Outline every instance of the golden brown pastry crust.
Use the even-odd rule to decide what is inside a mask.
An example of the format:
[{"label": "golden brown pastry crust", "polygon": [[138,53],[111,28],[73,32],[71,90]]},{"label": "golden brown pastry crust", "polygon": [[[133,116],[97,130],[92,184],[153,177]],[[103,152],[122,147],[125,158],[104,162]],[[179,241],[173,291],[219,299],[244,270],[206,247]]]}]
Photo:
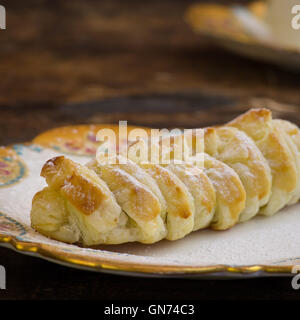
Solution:
[{"label": "golden brown pastry crust", "polygon": [[272,215],[286,205],[290,201],[292,192],[296,189],[298,181],[297,172],[293,156],[284,138],[284,134],[281,128],[275,125],[272,120],[272,115],[270,111],[266,109],[251,109],[251,110],[228,123],[229,126],[233,126],[245,132],[256,144],[269,164],[272,175],[272,193],[269,201],[260,211],[261,214],[266,215]]},{"label": "golden brown pastry crust", "polygon": [[116,164],[101,164],[96,161],[88,164],[88,167],[94,171],[108,186],[115,196],[116,199],[122,209],[140,228],[142,237],[137,240],[145,243],[158,241],[165,237],[166,231],[163,221],[161,217],[162,213],[162,207],[159,200],[147,186],[141,183],[135,178],[122,169],[122,165]]},{"label": "golden brown pastry crust", "polygon": [[101,201],[107,197],[96,184],[91,182],[88,178],[80,174],[79,166],[72,161],[62,156],[48,160],[43,167],[40,175],[45,178],[49,186],[57,190],[59,190],[63,197],[67,199],[79,210],[88,216],[100,207]]},{"label": "golden brown pastry crust", "polygon": [[[48,236],[51,225],[55,229],[52,236],[56,239],[63,240],[65,236],[60,232],[63,228],[74,233],[74,237],[68,236],[69,240],[80,241],[87,245],[91,245],[105,242],[109,233],[115,228],[117,228],[120,222],[121,209],[117,203],[113,195],[105,183],[92,171],[87,168],[61,156],[49,160],[44,166],[41,173],[46,179],[49,187],[36,194],[33,200],[31,215],[32,226],[40,232]],[[42,218],[40,217],[44,217],[44,223]],[[47,201],[49,202],[47,207]]]},{"label": "golden brown pastry crust", "polygon": [[173,164],[167,165],[167,169],[172,172],[185,184],[192,196],[194,200],[195,211],[194,218],[194,224],[193,231],[198,230],[209,226],[213,218],[215,210],[216,204],[216,196],[214,188],[211,182],[203,170],[191,164],[187,163],[185,164]]},{"label": "golden brown pastry crust", "polygon": [[286,139],[287,145],[288,145],[293,156],[297,172],[297,178],[298,176],[297,184],[296,188],[294,190],[291,194],[291,198],[288,204],[293,204],[297,202],[300,198],[300,131],[298,127],[290,122],[285,120],[275,119],[277,120],[273,120],[273,124],[277,127],[278,127],[285,133],[284,138]]},{"label": "golden brown pastry crust", "polygon": [[240,216],[240,221],[245,221],[250,219],[258,213],[260,207],[267,203],[271,195],[272,178],[270,169],[268,163],[260,151],[251,138],[250,138],[243,132],[233,127],[224,126],[216,128],[205,128],[205,151],[215,158],[231,167],[239,176],[242,182],[246,192],[246,206]]},{"label": "golden brown pastry crust", "polygon": [[151,175],[158,185],[167,203],[167,227],[168,231],[166,239],[175,240],[183,237],[194,229],[194,217],[195,209],[192,197],[185,185],[181,182],[179,178],[170,171],[159,165],[151,164],[140,164],[141,168]]},{"label": "golden brown pastry crust", "polygon": [[205,172],[215,188],[216,196],[216,207],[214,217],[212,221],[211,228],[218,230],[224,230],[230,228],[238,222],[239,220],[240,213],[244,210],[246,202],[246,195],[245,190],[239,177],[235,172],[235,171],[225,164],[206,154],[205,153],[204,160]]}]

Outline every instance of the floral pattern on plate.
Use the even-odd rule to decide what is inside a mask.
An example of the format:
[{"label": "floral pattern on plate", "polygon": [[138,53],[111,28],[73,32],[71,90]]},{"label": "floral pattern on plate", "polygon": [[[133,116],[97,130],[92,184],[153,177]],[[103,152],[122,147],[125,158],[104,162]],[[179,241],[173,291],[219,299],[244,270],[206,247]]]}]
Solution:
[{"label": "floral pattern on plate", "polygon": [[[33,141],[35,144],[54,149],[56,151],[66,154],[70,155],[83,156],[94,156],[99,146],[101,146],[101,142],[97,141],[96,136],[98,131],[102,129],[109,129],[113,130],[116,134],[117,139],[117,143],[116,150],[118,151],[126,143],[127,139],[123,139],[119,142],[119,137],[118,133],[119,127],[116,125],[100,125],[86,125],[72,126],[53,129],[45,132],[36,137]],[[136,127],[128,126],[127,129],[129,133],[131,129],[136,129]],[[150,128],[142,128],[148,131]]]},{"label": "floral pattern on plate", "polygon": [[27,168],[25,164],[18,156],[17,152],[11,149],[2,147],[0,149],[0,188],[9,186],[18,182],[27,175]]}]

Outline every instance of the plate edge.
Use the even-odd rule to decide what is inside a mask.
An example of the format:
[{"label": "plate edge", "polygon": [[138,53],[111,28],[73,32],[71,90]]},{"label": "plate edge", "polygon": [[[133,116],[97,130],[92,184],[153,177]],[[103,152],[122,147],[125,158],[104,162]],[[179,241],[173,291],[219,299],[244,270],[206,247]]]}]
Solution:
[{"label": "plate edge", "polygon": [[241,266],[221,265],[199,266],[175,265],[163,265],[141,264],[130,262],[124,263],[108,260],[110,259],[84,259],[75,253],[66,253],[58,250],[51,245],[45,245],[37,243],[20,241],[16,237],[0,233],[0,242],[10,248],[20,253],[35,255],[41,258],[62,264],[91,270],[101,272],[131,273],[136,273],[147,276],[155,275],[168,276],[194,276],[198,275],[207,276],[220,273],[232,276],[236,275],[249,276],[257,274],[260,276],[274,276],[278,275],[283,276],[292,275],[292,269],[295,265],[249,265]]}]

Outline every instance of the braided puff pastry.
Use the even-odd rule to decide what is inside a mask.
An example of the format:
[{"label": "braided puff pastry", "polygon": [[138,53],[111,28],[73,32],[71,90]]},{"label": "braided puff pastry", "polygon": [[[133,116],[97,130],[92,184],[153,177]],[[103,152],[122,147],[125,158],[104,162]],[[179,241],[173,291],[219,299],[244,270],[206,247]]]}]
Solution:
[{"label": "braided puff pastry", "polygon": [[[168,147],[163,148],[158,163],[143,161],[138,155],[144,153],[149,143],[143,140],[139,140],[129,146],[127,160],[117,154],[117,164],[109,164],[99,158],[93,160],[84,166],[77,164],[63,156],[51,159],[44,165],[41,174],[49,185],[33,197],[31,216],[32,227],[41,233],[54,239],[70,243],[80,243],[84,245],[113,244],[136,241],[144,243],[153,243],[165,238],[171,240],[180,239],[193,231],[209,227],[216,230],[225,230],[242,221],[248,220],[257,214],[271,215],[287,204],[295,203],[300,197],[300,133],[298,127],[285,120],[273,120],[270,111],[265,109],[253,109],[224,126],[205,129],[199,132],[190,131],[189,140],[183,135],[178,135]],[[178,164],[175,148],[181,142],[191,156]],[[197,135],[204,137],[204,144],[196,147],[195,143]],[[162,141],[152,143],[156,145],[162,145]]]},{"label": "braided puff pastry", "polygon": [[[197,177],[200,179],[205,179],[205,183],[199,184],[197,192],[203,196],[213,189],[215,190],[215,198],[207,197],[210,210],[206,210],[208,218],[211,222],[211,227],[216,230],[226,230],[238,222],[241,211],[245,208],[245,191],[241,181],[236,172],[224,163],[212,157],[205,153],[201,153],[196,157],[190,157],[187,163],[181,164],[164,165],[164,164],[158,166],[163,166],[168,170],[176,168],[177,176],[179,168],[185,170],[185,173],[179,176],[186,185],[192,195],[195,191],[190,189],[194,187],[191,181]],[[140,158],[135,155],[138,153],[144,153],[147,146],[145,141],[141,140],[129,146],[128,157],[139,164],[142,167],[146,166],[139,162]],[[175,160],[174,155],[174,146],[179,140],[175,139],[168,150],[163,150],[160,160],[161,163],[166,159]],[[195,216],[194,222],[207,218],[203,216],[204,207],[203,203],[199,203],[199,206]],[[188,141],[184,141],[185,137],[182,136],[183,145],[196,145],[193,140]],[[196,226],[196,230],[205,227],[205,224],[198,227]],[[194,170],[200,170],[200,175]]]},{"label": "braided puff pastry", "polygon": [[288,121],[276,119],[277,120],[273,120],[273,124],[281,129],[284,133],[284,138],[293,156],[293,158],[295,162],[297,173],[297,183],[296,187],[292,193],[291,192],[291,197],[289,202],[287,203],[289,204],[293,204],[297,202],[300,198],[300,143],[300,132],[298,127]]},{"label": "braided puff pastry", "polygon": [[[248,137],[245,133],[233,127],[225,126],[221,127],[215,128],[206,128],[204,131],[204,146],[205,152],[232,168],[239,176],[246,192],[246,204],[244,209],[241,213],[239,219],[242,222],[250,219],[258,213],[260,207],[264,206],[268,202],[271,195],[271,190],[272,180],[271,171],[267,161],[257,147],[252,139]],[[192,134],[193,140],[196,138],[196,134]],[[196,145],[192,142],[191,147]]]},{"label": "braided puff pastry", "polygon": [[267,204],[260,210],[260,214],[267,215],[272,215],[282,208],[294,198],[296,193],[298,194],[297,186],[299,182],[297,168],[295,160],[297,156],[289,145],[288,141],[293,143],[292,139],[278,123],[273,120],[272,117],[271,111],[264,109],[253,109],[231,121],[228,125],[233,126],[245,132],[256,144],[261,151],[266,160],[267,160],[272,173],[272,189],[271,196]]}]

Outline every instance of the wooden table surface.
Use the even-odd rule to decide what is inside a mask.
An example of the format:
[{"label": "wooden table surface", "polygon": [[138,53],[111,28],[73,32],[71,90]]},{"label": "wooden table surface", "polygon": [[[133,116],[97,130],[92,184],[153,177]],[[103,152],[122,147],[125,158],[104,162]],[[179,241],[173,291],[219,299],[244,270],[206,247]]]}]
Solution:
[{"label": "wooden table surface", "polygon": [[[183,20],[184,10],[195,1],[163,0],[142,1],[138,0],[79,0],[65,1],[45,0],[9,1],[0,1],[7,9],[7,30],[0,30],[0,116],[0,145],[29,140],[44,130],[63,125],[78,123],[101,123],[128,120],[130,124],[137,124],[158,127],[194,127],[227,120],[235,108],[244,108],[248,105],[274,105],[281,110],[300,106],[300,76],[269,64],[252,61],[221,50],[193,33]],[[0,263],[7,268],[7,291],[0,291],[0,299],[80,298],[106,299],[145,298],[204,299],[223,298],[227,299],[258,298],[297,299],[300,294],[291,288],[290,278],[284,278],[225,281],[168,280],[133,278],[92,273],[71,269],[15,253],[5,248],[0,248]],[[217,115],[212,111],[221,105],[224,113]]]}]

